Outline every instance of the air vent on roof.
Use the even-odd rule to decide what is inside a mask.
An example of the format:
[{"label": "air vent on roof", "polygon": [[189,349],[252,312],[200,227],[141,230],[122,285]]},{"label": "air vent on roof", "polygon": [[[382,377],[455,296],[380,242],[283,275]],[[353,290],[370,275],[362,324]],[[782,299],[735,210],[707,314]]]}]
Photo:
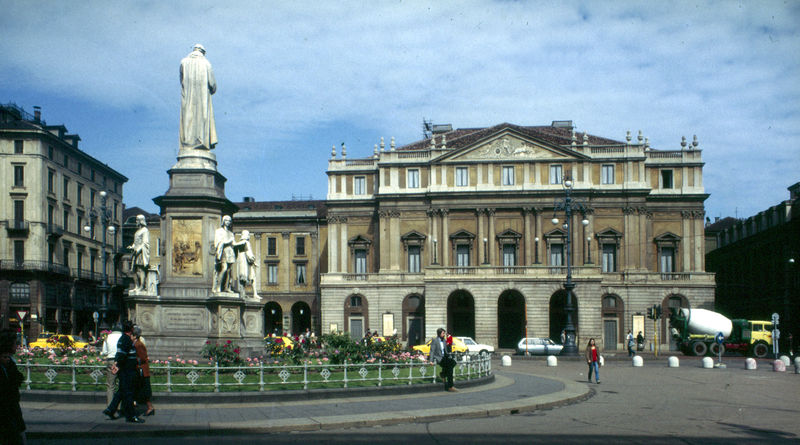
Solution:
[{"label": "air vent on roof", "polygon": [[573,124],[572,120],[559,120],[557,121],[552,121],[551,127],[563,128],[573,129]]},{"label": "air vent on roof", "polygon": [[452,131],[452,124],[434,124],[432,127],[432,132],[433,134],[437,134],[446,133]]},{"label": "air vent on roof", "polygon": [[247,196],[243,198],[243,202],[255,202],[254,197],[249,197]]}]

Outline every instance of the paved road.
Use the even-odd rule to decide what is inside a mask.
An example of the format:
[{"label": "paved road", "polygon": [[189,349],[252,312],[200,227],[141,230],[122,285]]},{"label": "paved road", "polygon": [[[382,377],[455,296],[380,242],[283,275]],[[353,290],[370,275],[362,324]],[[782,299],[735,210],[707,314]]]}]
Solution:
[{"label": "paved road", "polygon": [[[494,367],[499,376],[493,384],[453,394],[395,396],[381,400],[367,399],[306,402],[288,402],[291,408],[258,406],[251,404],[227,408],[200,406],[196,407],[157,405],[157,416],[148,419],[147,430],[138,425],[98,420],[97,407],[75,407],[71,417],[89,417],[93,420],[64,419],[60,430],[67,431],[73,423],[107,437],[78,437],[56,434],[50,438],[35,435],[28,442],[32,444],[66,443],[71,444],[147,444],[278,443],[382,443],[447,444],[492,443],[605,443],[619,441],[631,443],[800,443],[800,374],[772,372],[764,361],[758,371],[744,371],[743,359],[727,358],[728,369],[701,369],[699,358],[682,358],[681,368],[667,368],[665,361],[648,360],[644,368],[632,368],[627,360],[610,361],[601,369],[602,385],[586,383],[585,364],[561,360],[557,368],[547,368],[541,360],[525,361],[517,360],[511,368]],[[276,433],[248,430],[268,416],[275,422],[295,416],[298,412],[326,417],[338,415],[351,419],[383,419],[383,426],[342,428],[331,422],[323,431]],[[517,414],[487,417],[487,406],[537,399],[548,398],[554,407]],[[191,416],[199,423],[207,422],[213,426],[205,430],[168,432],[175,419]],[[37,419],[30,430],[39,431],[48,424],[42,416],[46,413],[62,415],[61,410],[49,411],[44,407],[25,407],[26,418]],[[580,393],[578,387],[594,395],[577,403],[559,405],[552,394],[559,394],[562,398]],[[409,417],[412,412],[442,413],[442,418],[429,417],[420,423]],[[230,417],[236,412],[242,417],[239,421],[216,422],[215,416]],[[398,413],[401,408],[407,417],[395,417],[393,426],[388,413]],[[461,409],[462,414],[455,416],[448,413],[453,409]],[[120,439],[131,431],[137,436]],[[162,432],[146,431],[153,427]],[[51,417],[50,424],[60,423]],[[501,393],[506,401],[498,401]]]}]

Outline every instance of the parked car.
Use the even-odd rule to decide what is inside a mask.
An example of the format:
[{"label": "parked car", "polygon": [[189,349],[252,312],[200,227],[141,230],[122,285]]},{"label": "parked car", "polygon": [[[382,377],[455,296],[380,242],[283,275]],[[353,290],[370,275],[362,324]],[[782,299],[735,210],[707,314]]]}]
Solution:
[{"label": "parked car", "polygon": [[518,343],[516,350],[518,354],[529,355],[558,355],[563,348],[563,345],[559,344],[548,338],[522,338]]},{"label": "parked car", "polygon": [[88,346],[88,342],[84,339],[76,335],[60,334],[40,334],[37,339],[29,344],[29,349],[33,350],[36,349],[51,349],[65,346],[70,346],[76,349],[86,348]]},{"label": "parked car", "polygon": [[490,345],[477,343],[475,340],[470,337],[456,337],[462,342],[463,342],[468,349],[468,353],[476,355],[486,355],[490,354],[494,352],[494,347]]},{"label": "parked car", "polygon": [[[452,351],[457,353],[461,353],[468,352],[468,347],[457,337],[453,337]],[[415,351],[421,352],[427,356],[430,354],[430,347],[432,339],[429,339],[425,344],[421,345],[414,346],[412,349]]]}]

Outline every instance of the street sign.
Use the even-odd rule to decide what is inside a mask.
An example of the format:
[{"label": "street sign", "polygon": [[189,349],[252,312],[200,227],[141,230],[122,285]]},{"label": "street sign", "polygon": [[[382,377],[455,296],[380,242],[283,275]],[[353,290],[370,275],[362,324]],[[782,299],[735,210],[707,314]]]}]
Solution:
[{"label": "street sign", "polygon": [[99,313],[95,311],[92,316],[93,316],[93,320],[96,322],[98,321],[99,317]]},{"label": "street sign", "polygon": [[773,313],[772,316],[772,323],[776,325],[779,324],[779,314],[777,313]]},{"label": "street sign", "polygon": [[19,310],[21,311],[16,311],[17,314],[20,320],[24,320],[25,316],[27,315],[27,311],[23,311]]},{"label": "street sign", "polygon": [[723,343],[724,339],[724,335],[722,332],[718,332],[718,334],[716,334],[715,339],[716,343],[721,344]]}]

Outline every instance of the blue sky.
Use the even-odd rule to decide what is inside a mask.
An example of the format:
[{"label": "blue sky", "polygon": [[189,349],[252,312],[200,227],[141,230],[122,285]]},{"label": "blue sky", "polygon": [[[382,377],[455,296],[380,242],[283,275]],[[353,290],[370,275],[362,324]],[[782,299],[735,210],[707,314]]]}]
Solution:
[{"label": "blue sky", "polygon": [[655,149],[679,149],[681,136],[698,135],[704,163],[707,216],[749,216],[789,198],[786,188],[800,178],[800,2],[627,2],[423,1],[333,2],[69,2],[0,0],[0,103],[14,102],[30,112],[38,104],[48,124],[62,124],[82,137],[81,148],[131,178],[124,190],[126,205],[158,211],[151,199],[164,193],[169,185],[166,170],[174,164],[177,152],[180,97],[178,65],[194,43],[203,43],[219,84],[214,100],[219,142],[216,152],[229,199],[283,200],[302,195],[324,200],[327,184],[326,169],[332,145],[347,144],[348,157],[367,157],[381,137],[395,137],[399,146],[420,139],[422,117],[459,128],[491,126],[505,121],[521,125],[545,125],[554,120],[573,120],[578,130],[623,141],[626,130],[642,131]]}]

